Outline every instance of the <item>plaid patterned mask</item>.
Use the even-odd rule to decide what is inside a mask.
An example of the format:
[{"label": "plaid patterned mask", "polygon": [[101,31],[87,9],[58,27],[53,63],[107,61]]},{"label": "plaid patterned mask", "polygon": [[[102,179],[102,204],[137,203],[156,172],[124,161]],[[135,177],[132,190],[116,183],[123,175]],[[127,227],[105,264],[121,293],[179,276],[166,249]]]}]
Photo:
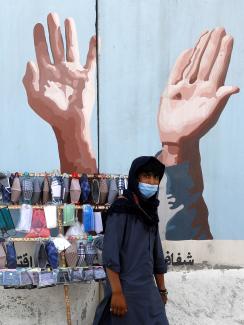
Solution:
[{"label": "plaid patterned mask", "polygon": [[77,264],[78,257],[77,250],[77,246],[76,241],[72,241],[70,246],[65,250],[65,256],[68,267],[75,267]]},{"label": "plaid patterned mask", "polygon": [[28,176],[25,176],[23,180],[22,181],[22,194],[24,203],[30,204],[31,202],[32,197],[33,193],[33,183],[32,179]]}]

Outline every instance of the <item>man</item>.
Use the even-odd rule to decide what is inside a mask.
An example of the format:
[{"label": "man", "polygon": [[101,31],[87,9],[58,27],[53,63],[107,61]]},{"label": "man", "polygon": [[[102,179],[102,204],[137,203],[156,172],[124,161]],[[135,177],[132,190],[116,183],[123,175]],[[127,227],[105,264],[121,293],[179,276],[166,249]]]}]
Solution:
[{"label": "man", "polygon": [[157,198],[158,194],[159,185],[164,173],[164,165],[158,161],[155,157],[143,156],[135,159],[132,164],[129,172],[128,183],[128,188],[124,193],[123,197],[118,198],[110,208],[107,217],[103,248],[103,263],[106,269],[108,281],[105,291],[105,297],[98,307],[93,324],[96,325],[124,324],[129,325],[154,325],[158,324],[167,325],[168,321],[166,315],[164,306],[167,301],[167,293],[164,282],[164,274],[167,270],[162,249],[158,228],[159,217],[158,219],[157,209],[159,202]]}]

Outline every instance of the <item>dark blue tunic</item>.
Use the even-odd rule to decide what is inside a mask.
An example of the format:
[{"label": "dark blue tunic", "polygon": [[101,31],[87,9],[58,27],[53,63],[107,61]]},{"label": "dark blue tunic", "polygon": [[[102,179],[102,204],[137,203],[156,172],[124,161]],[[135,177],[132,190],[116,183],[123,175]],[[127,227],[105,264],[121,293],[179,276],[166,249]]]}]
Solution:
[{"label": "dark blue tunic", "polygon": [[154,280],[154,274],[159,274],[166,273],[167,269],[165,262],[158,230],[147,230],[142,222],[131,214],[115,213],[108,216],[104,238],[103,257],[104,266],[114,271],[119,273],[123,292],[128,306],[128,311],[124,317],[113,316],[110,311],[111,288],[107,280],[105,291],[105,296],[97,309],[93,325],[168,325],[168,322],[165,311],[165,307]]}]

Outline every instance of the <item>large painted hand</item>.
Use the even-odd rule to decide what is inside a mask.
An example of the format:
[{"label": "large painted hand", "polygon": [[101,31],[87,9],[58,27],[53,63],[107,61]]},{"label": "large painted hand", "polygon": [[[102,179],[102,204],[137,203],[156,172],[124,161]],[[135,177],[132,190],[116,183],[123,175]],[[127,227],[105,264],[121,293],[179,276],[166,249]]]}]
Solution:
[{"label": "large painted hand", "polygon": [[91,39],[86,63],[83,67],[80,62],[78,43],[75,25],[73,19],[69,18],[65,20],[66,47],[66,56],[65,53],[64,44],[60,28],[59,18],[57,14],[49,14],[47,18],[49,32],[50,44],[53,57],[52,63],[49,54],[43,25],[39,23],[34,26],[34,41],[36,54],[37,64],[33,62],[28,62],[26,72],[23,81],[27,95],[29,104],[36,113],[46,121],[53,126],[57,126],[74,118],[83,119],[85,123],[89,123],[95,98],[94,79],[94,72],[96,60],[96,41],[95,36]]},{"label": "large painted hand", "polygon": [[60,28],[59,18],[57,14],[49,14],[47,18],[51,51],[53,58],[53,63],[50,58],[43,25],[39,23],[34,27],[34,40],[37,63],[32,62],[28,62],[25,75],[23,81],[26,91],[29,104],[36,113],[53,127],[59,146],[59,152],[61,163],[61,169],[71,173],[72,170],[83,171],[86,169],[90,171],[96,171],[92,149],[90,131],[90,121],[95,98],[95,84],[94,80],[96,61],[96,37],[91,37],[86,63],[83,67],[80,63],[79,50],[75,24],[72,18],[65,19],[66,52]]},{"label": "large painted hand", "polygon": [[224,28],[217,28],[202,34],[195,47],[186,51],[180,55],[171,73],[168,84],[161,98],[158,116],[158,126],[163,149],[159,159],[168,167],[178,165],[176,169],[167,168],[168,187],[167,194],[171,194],[176,200],[178,206],[183,205],[183,209],[176,211],[175,215],[169,220],[166,230],[166,239],[172,240],[185,239],[213,239],[208,222],[208,210],[202,195],[203,191],[203,182],[199,144],[200,138],[208,132],[217,122],[230,96],[238,92],[238,87],[224,85],[233,47],[233,38],[225,32]]},{"label": "large painted hand", "polygon": [[161,142],[167,145],[174,145],[178,146],[198,141],[208,130],[214,126],[218,119],[230,96],[238,92],[238,87],[224,86],[226,76],[231,56],[233,45],[233,38],[225,32],[224,28],[216,28],[210,32],[208,31],[202,34],[195,47],[182,53],[176,62],[169,79],[168,85],[161,97],[160,106],[158,116],[158,124]]}]

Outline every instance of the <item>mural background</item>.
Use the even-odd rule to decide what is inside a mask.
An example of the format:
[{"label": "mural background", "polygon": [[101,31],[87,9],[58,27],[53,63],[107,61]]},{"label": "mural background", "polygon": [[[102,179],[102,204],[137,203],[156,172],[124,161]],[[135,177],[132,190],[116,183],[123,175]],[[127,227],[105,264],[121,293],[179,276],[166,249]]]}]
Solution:
[{"label": "mural background", "polygon": [[[228,74],[226,84],[239,86],[241,90],[240,94],[231,97],[216,126],[201,139],[201,163],[204,181],[204,198],[208,207],[210,228],[215,239],[243,239],[242,185],[244,178],[243,164],[244,148],[242,144],[243,132],[243,119],[242,96],[244,64],[243,60],[244,48],[244,40],[243,36],[244,24],[241,14],[244,9],[244,3],[240,0],[211,1],[175,0],[161,1],[157,0],[147,1],[126,0],[121,3],[117,1],[99,0],[98,5],[98,22],[101,45],[99,61],[99,113],[94,106],[92,125],[93,145],[96,151],[99,142],[100,172],[117,173],[127,173],[132,159],[139,155],[154,155],[161,147],[157,128],[156,119],[160,95],[166,84],[169,73],[177,57],[183,50],[192,46],[202,31],[223,25],[234,38],[235,42]],[[59,167],[58,151],[55,137],[49,125],[42,120],[29,108],[22,81],[27,61],[35,58],[32,30],[35,24],[41,21],[46,27],[46,17],[49,12],[58,12],[62,24],[66,17],[72,16],[76,23],[80,48],[81,60],[84,64],[90,38],[95,32],[95,1],[44,1],[38,3],[28,0],[1,2],[0,25],[1,52],[0,56],[1,112],[1,126],[0,130],[1,146],[0,171],[50,171]],[[97,123],[99,123],[99,134],[97,134]]]}]

